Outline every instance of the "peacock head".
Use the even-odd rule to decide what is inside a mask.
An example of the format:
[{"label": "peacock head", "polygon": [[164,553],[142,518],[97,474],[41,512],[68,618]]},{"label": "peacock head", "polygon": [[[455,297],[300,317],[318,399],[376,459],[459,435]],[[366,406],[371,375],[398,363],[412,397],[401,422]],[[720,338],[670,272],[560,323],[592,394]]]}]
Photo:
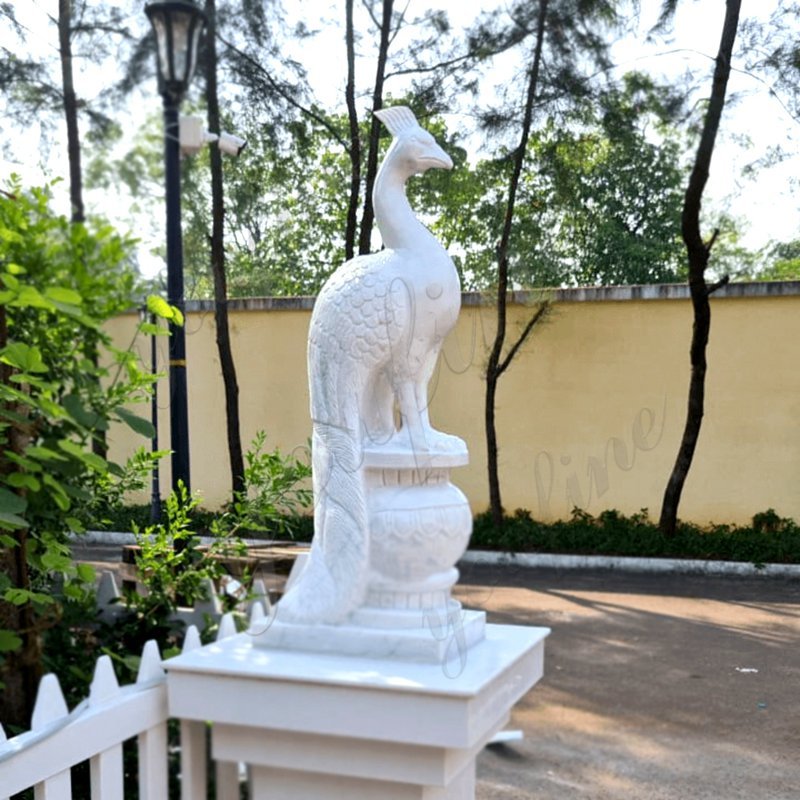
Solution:
[{"label": "peacock head", "polygon": [[402,172],[404,178],[423,173],[428,169],[433,167],[447,169],[452,169],[453,161],[437,143],[432,135],[420,126],[411,110],[404,106],[394,106],[373,112],[376,117],[384,124],[393,136],[394,140],[385,161],[386,165],[390,163]]}]

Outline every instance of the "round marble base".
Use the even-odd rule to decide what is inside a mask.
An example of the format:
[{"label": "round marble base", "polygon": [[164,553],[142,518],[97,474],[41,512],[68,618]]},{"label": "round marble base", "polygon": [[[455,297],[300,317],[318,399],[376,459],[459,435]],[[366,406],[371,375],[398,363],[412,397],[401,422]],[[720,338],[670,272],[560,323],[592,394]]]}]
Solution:
[{"label": "round marble base", "polygon": [[[469,649],[485,638],[485,612],[465,611],[455,600],[445,612],[419,611],[415,613],[414,625],[400,626],[388,629],[366,625],[356,617],[361,611],[356,612],[352,621],[342,625],[299,625],[281,622],[279,606],[276,614],[252,626],[247,632],[256,646],[264,648],[370,658],[407,660],[425,663],[462,664]],[[380,621],[375,617],[371,617],[370,623]]]}]

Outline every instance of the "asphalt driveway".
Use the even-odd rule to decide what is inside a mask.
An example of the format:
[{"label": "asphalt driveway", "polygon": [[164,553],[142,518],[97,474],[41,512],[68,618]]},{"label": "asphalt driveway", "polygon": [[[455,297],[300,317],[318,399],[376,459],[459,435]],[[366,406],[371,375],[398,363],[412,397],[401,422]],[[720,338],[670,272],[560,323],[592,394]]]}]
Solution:
[{"label": "asphalt driveway", "polygon": [[550,570],[464,565],[458,596],[466,604],[487,609],[493,622],[550,626],[553,631],[546,644],[545,677],[516,708],[510,726],[524,731],[524,740],[485,751],[479,759],[479,800],[549,800],[579,798],[600,800],[796,800],[800,797],[800,581]]}]

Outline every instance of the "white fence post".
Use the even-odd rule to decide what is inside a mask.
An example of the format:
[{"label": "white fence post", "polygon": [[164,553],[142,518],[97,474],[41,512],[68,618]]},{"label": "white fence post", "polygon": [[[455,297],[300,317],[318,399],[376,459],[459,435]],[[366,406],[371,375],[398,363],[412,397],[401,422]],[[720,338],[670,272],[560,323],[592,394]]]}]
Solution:
[{"label": "white fence post", "polygon": [[[168,797],[168,747],[166,714],[164,721],[138,735],[139,762],[139,792],[140,800],[163,800]],[[157,644],[152,640],[147,642],[143,651],[136,683],[140,685],[161,679],[165,674],[161,664],[161,659]]]},{"label": "white fence post", "polygon": [[271,609],[271,605],[267,588],[263,579],[258,578],[253,581],[251,590],[251,594],[248,611],[252,613],[252,609],[257,605],[261,604],[268,613]]},{"label": "white fence post", "polygon": [[[229,762],[217,761],[215,766],[216,784],[216,800],[239,800],[240,795],[239,786],[239,764],[235,762]],[[216,640],[220,641],[235,635],[237,631],[233,614],[227,613],[220,619]]]},{"label": "white fence post", "polygon": [[[31,728],[32,732],[38,732],[52,724],[68,716],[68,709],[57,677],[53,674],[48,674],[43,677],[40,683],[32,716]],[[71,800],[71,774],[69,768],[35,784],[34,789],[35,800]]]},{"label": "white fence post", "polygon": [[239,767],[238,763],[228,762],[216,762],[216,800],[239,800],[240,796],[239,785]]},{"label": "white fence post", "polygon": [[[35,800],[72,800],[71,770],[76,765],[88,759],[92,800],[124,800],[124,773],[123,742],[138,736],[140,800],[166,800],[169,791],[168,712],[166,678],[157,644],[150,640],[144,648],[135,685],[119,687],[109,656],[98,658],[87,698],[70,713],[56,675],[46,675],[41,681],[34,711],[31,730],[8,741],[0,725],[0,800],[6,800],[33,786]],[[183,800],[196,800],[205,796],[208,784],[208,725],[203,722],[181,720],[181,796]],[[217,762],[217,797],[221,800],[239,800],[240,767],[237,762]],[[109,573],[103,577],[98,606],[102,616],[108,620],[125,610],[117,601],[119,594],[113,574]],[[254,597],[240,609],[250,608],[251,623],[266,618],[262,602],[268,602],[266,587],[257,582]],[[237,633],[233,614],[218,615],[219,628],[217,638],[224,639]],[[200,635],[192,625],[187,631],[183,652],[200,647]],[[212,612],[219,610],[219,599],[210,587],[205,609]],[[202,615],[202,604],[192,612]]]},{"label": "white fence post", "polygon": [[[123,752],[121,743],[117,743],[90,758],[90,774],[91,796],[103,800],[123,800],[124,795],[123,780]],[[116,697],[121,693],[109,656],[103,655],[97,662],[89,696],[89,708],[95,708]]]},{"label": "white fence post", "polygon": [[111,622],[124,612],[125,608],[121,601],[121,595],[114,574],[109,571],[102,571],[96,596],[96,604],[100,615],[100,619],[107,622]]},{"label": "white fence post", "polygon": [[[181,773],[181,800],[195,800],[206,797],[207,789],[207,743],[206,738],[207,728],[206,723],[181,719],[180,726]],[[197,628],[192,624],[186,631],[182,652],[189,652],[201,646],[200,636]]]},{"label": "white fence post", "polygon": [[[0,747],[7,741],[7,738],[4,730],[2,724],[0,724]],[[9,800],[9,798],[5,796],[1,797],[0,796],[0,800]]]}]

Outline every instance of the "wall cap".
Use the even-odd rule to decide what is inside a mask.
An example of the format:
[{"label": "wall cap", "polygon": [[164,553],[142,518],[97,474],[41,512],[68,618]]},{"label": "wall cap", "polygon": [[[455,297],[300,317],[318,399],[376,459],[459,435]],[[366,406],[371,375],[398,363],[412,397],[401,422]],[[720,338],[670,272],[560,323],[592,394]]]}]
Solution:
[{"label": "wall cap", "polygon": [[[678,284],[658,284],[582,287],[517,291],[511,293],[512,303],[525,305],[546,299],[556,302],[617,302],[651,300],[690,300],[690,293],[688,283]],[[800,281],[760,281],[730,283],[715,291],[711,299],[724,298],[754,298],[792,296],[800,296]],[[467,292],[462,295],[462,304],[472,306],[494,303],[494,296],[490,293]]]},{"label": "wall cap", "polygon": [[[517,290],[510,293],[510,304],[529,305],[546,299],[558,303],[690,300],[689,285],[682,284],[659,284],[583,287],[552,289]],[[800,297],[800,281],[756,281],[729,283],[712,294],[712,299]],[[314,308],[315,296],[279,296],[272,297],[230,298],[227,305],[229,311],[308,311]],[[462,292],[462,306],[473,307],[494,305],[495,295],[491,292]],[[187,313],[213,313],[216,304],[214,300],[186,300],[185,309]],[[138,309],[131,309],[129,313],[138,313]]]}]

